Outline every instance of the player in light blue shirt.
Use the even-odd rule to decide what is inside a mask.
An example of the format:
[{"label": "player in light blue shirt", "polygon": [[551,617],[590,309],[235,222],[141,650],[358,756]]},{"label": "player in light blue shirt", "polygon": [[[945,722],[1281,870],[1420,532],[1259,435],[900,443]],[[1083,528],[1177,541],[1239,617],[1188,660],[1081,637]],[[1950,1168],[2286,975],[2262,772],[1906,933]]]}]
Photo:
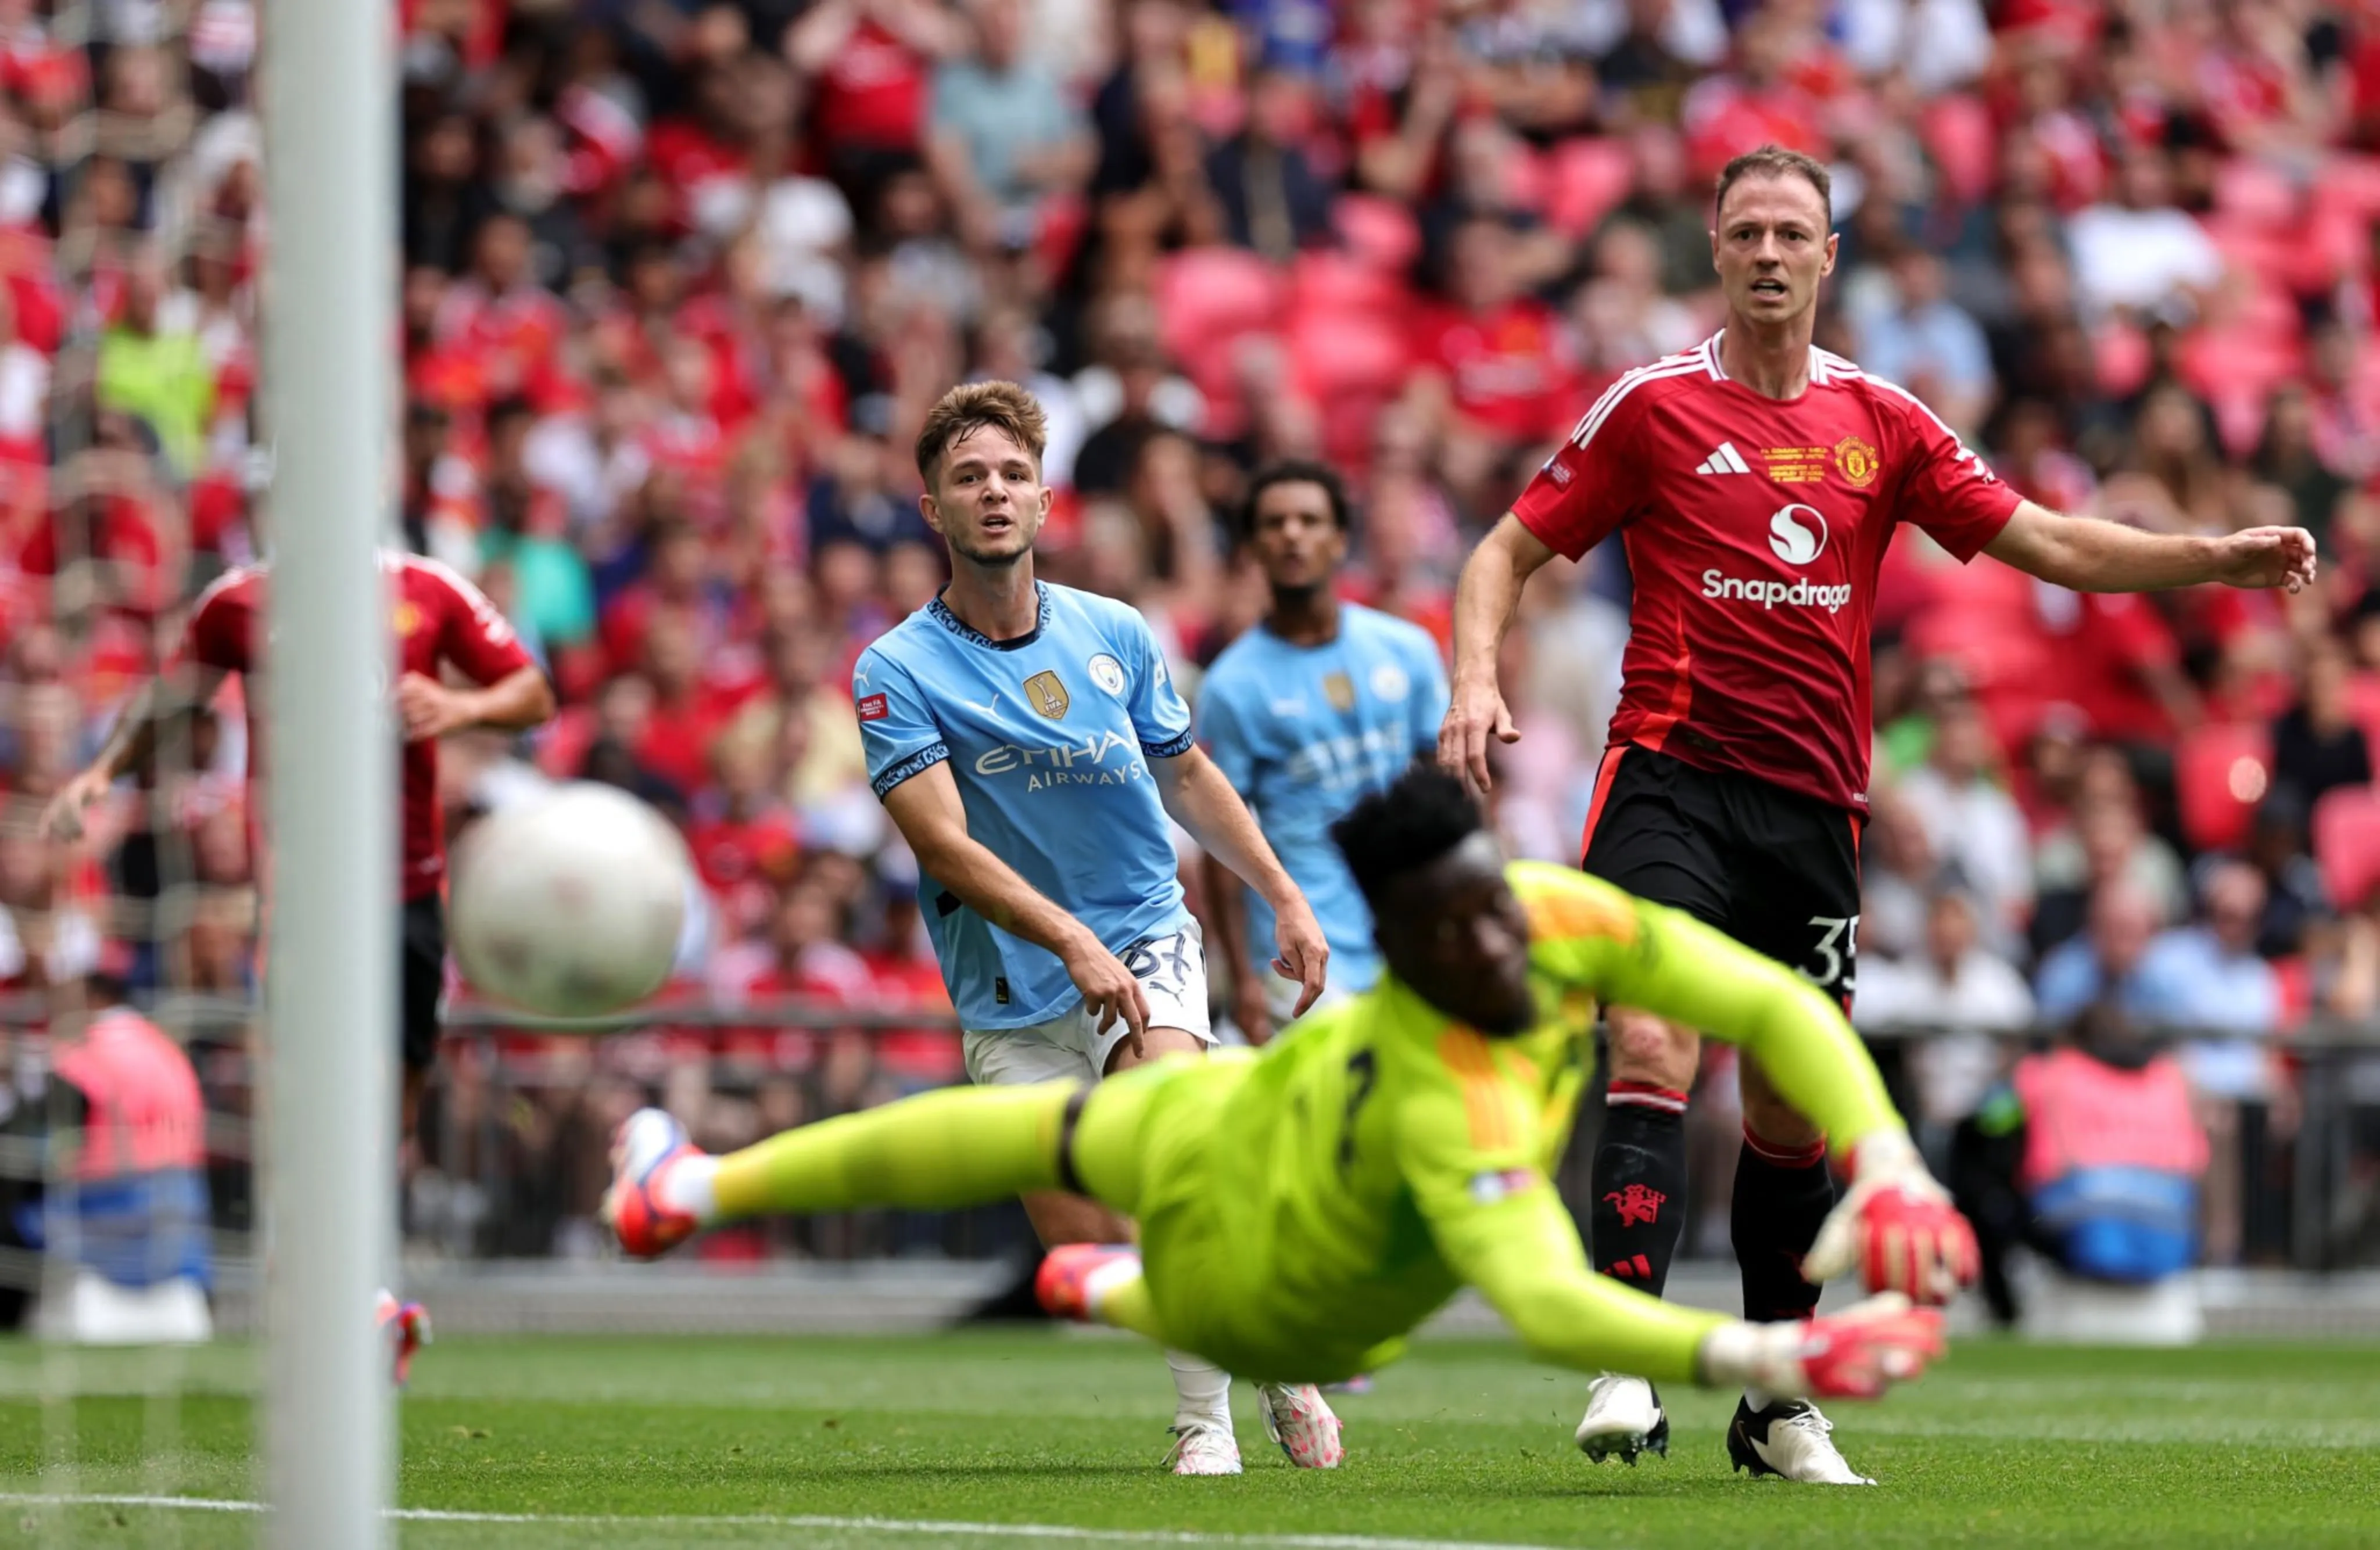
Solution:
[{"label": "player in light blue shirt", "polygon": [[[1330,951],[1318,923],[1234,790],[1193,742],[1190,717],[1147,624],[1128,605],[1037,580],[1031,547],[1050,504],[1040,473],[1047,422],[1031,394],[1010,381],[954,387],[929,413],[917,441],[924,516],[949,546],[953,579],[937,599],[870,645],[855,668],[853,692],[872,784],[917,859],[924,915],[962,1024],[967,1072],[978,1084],[1087,1083],[1162,1055],[1199,1051],[1211,1043],[1201,930],[1184,907],[1170,817],[1275,910],[1276,967],[1303,983],[1302,1010],[1324,988]],[[1171,1465],[1178,1474],[1239,1473],[1228,1405],[1229,1376],[1199,1358],[1169,1352],[1179,1398]],[[1295,1462],[1327,1468],[1339,1461],[1338,1423],[1312,1387],[1258,1387],[1266,1424]],[[1023,1203],[1044,1244],[1126,1241],[1129,1227],[1080,1194],[1047,1193]]]},{"label": "player in light blue shirt", "polygon": [[[1328,994],[1362,992],[1380,970],[1368,910],[1328,830],[1362,795],[1387,787],[1417,757],[1432,757],[1449,696],[1445,672],[1435,639],[1415,624],[1338,599],[1334,581],[1348,554],[1349,518],[1346,496],[1336,473],[1321,464],[1291,461],[1260,471],[1247,494],[1241,535],[1270,585],[1271,607],[1264,622],[1234,641],[1212,665],[1199,691],[1198,742],[1256,814],[1259,825],[1318,917],[1331,950]],[[1210,872],[1208,893],[1222,953],[1232,973],[1234,1020],[1252,1042],[1261,1043],[1292,1011],[1299,987],[1263,969],[1274,925],[1269,908],[1232,878]]]}]

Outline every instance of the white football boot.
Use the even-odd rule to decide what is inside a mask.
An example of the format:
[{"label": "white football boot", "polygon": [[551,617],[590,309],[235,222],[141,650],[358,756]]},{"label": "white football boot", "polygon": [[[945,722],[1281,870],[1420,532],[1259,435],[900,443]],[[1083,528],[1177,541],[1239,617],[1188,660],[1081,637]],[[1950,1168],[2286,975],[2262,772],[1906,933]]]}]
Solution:
[{"label": "white football boot", "polygon": [[1670,1429],[1657,1392],[1649,1382],[1639,1377],[1608,1373],[1597,1377],[1590,1387],[1588,1406],[1574,1435],[1578,1447],[1596,1463],[1615,1457],[1633,1466],[1645,1451],[1667,1455]]},{"label": "white football boot", "polygon": [[1267,1434],[1296,1468],[1336,1469],[1344,1459],[1341,1423],[1314,1386],[1257,1385],[1257,1399]]},{"label": "white football boot", "polygon": [[1773,1475],[1801,1483],[1844,1485],[1874,1485],[1876,1482],[1853,1471],[1831,1439],[1832,1423],[1809,1400],[1783,1399],[1755,1412],[1746,1400],[1741,1400],[1728,1434],[1728,1450],[1736,1471],[1748,1470],[1754,1476]]},{"label": "white football boot", "polygon": [[1234,1436],[1228,1426],[1204,1423],[1192,1423],[1169,1428],[1176,1439],[1165,1460],[1165,1467],[1176,1475],[1216,1476],[1243,1473],[1241,1459]]}]

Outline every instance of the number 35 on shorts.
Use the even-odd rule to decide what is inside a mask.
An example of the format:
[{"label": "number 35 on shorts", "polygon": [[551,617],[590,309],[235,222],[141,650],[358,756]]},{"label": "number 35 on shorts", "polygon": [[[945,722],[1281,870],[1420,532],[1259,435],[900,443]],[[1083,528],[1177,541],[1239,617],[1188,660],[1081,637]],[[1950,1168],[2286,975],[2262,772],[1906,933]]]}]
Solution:
[{"label": "number 35 on shorts", "polygon": [[1861,916],[1856,914],[1846,917],[1812,916],[1807,923],[1818,935],[1810,958],[1798,967],[1798,973],[1841,1003],[1848,1003],[1855,992],[1856,940]]}]

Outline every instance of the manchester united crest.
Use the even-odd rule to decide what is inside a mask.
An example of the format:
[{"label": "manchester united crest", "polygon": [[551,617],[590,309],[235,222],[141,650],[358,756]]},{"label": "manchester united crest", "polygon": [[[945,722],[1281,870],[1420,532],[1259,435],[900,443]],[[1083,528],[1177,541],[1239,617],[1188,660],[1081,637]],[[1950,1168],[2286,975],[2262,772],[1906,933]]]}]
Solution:
[{"label": "manchester united crest", "polygon": [[1067,690],[1055,672],[1045,671],[1027,679],[1022,686],[1027,700],[1038,712],[1051,720],[1062,719],[1070,707],[1070,697]]},{"label": "manchester united crest", "polygon": [[1876,478],[1880,470],[1880,454],[1875,446],[1853,435],[1839,442],[1832,450],[1832,460],[1837,470],[1855,488],[1864,488]]},{"label": "manchester united crest", "polygon": [[395,634],[401,638],[407,638],[420,627],[423,621],[420,609],[409,599],[401,599],[395,605],[392,621]]}]

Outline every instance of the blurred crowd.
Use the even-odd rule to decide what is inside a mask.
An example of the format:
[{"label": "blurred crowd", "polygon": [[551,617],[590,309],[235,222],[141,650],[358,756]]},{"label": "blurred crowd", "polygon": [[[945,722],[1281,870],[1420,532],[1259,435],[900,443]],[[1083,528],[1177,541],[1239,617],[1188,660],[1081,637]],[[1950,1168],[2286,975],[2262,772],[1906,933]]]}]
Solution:
[{"label": "blurred crowd", "polygon": [[[592,777],[638,791],[685,824],[704,883],[680,976],[689,1000],[941,1007],[908,859],[868,794],[847,688],[853,657],[941,583],[909,448],[926,406],[958,380],[1020,380],[1050,411],[1045,575],[1131,599],[1155,625],[1185,687],[1265,603],[1228,533],[1248,472],[1280,454],[1333,459],[1362,498],[1349,595],[1448,634],[1451,580],[1468,549],[1603,383],[1718,326],[1705,226],[1710,176],[1730,153],[1773,139],[1831,160],[1842,247],[1820,340],[1923,396],[2028,496],[2164,530],[2302,523],[2320,539],[2325,573],[2307,595],[2079,596],[1901,536],[1886,565],[1876,633],[1876,786],[1859,946],[1861,1018],[1983,1029],[2059,1020],[2095,1003],[2204,1029],[2189,1068],[2206,1095],[2285,1108],[2287,1029],[2379,1009],[2380,593],[2380,10],[2306,0],[402,0],[401,541],[476,577],[553,673],[565,708],[523,745],[458,739],[443,764],[456,824],[540,778]],[[72,979],[111,936],[138,939],[148,987],[238,992],[252,914],[237,707],[193,727],[91,846],[45,847],[30,818],[172,641],[194,590],[310,518],[263,503],[273,438],[254,397],[265,217],[253,0],[0,0],[0,975],[19,989]],[[1515,852],[1572,860],[1624,636],[1628,576],[1609,551],[1540,577],[1504,664],[1526,736],[1504,752],[1497,819]],[[666,1081],[674,1054],[709,1049],[747,1074],[693,1105],[710,1144],[955,1075],[947,1037],[749,1030],[660,1035],[614,1059]],[[1993,1077],[1989,1047],[1955,1038],[1929,1045],[1913,1072],[1929,1121],[1955,1120]],[[468,1060],[443,1101],[477,1117],[504,1108]]]}]

